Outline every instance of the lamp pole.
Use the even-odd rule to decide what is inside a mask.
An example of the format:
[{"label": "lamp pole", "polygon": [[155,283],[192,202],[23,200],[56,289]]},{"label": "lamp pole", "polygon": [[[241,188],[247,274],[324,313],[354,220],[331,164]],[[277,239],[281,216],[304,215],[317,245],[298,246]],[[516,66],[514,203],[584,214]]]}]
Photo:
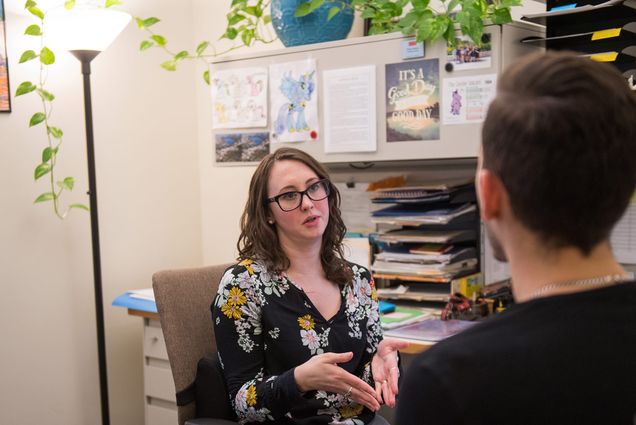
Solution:
[{"label": "lamp pole", "polygon": [[94,286],[94,291],[97,337],[102,423],[102,425],[110,425],[107,373],[104,320],[101,263],[97,199],[94,143],[91,96],[90,79],[91,70],[90,63],[100,52],[95,50],[73,50],[69,51],[81,62],[81,70],[83,77],[84,105],[85,117],[86,139],[88,173],[91,228]]}]

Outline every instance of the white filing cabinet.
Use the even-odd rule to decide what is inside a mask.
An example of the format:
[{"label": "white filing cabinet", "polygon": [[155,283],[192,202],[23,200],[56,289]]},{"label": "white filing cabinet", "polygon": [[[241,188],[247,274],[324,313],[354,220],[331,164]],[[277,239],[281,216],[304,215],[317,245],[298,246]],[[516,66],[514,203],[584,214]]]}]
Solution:
[{"label": "white filing cabinet", "polygon": [[174,383],[170,367],[160,322],[157,320],[144,317],[144,338],[143,351],[145,414],[145,425],[177,425],[178,422]]}]

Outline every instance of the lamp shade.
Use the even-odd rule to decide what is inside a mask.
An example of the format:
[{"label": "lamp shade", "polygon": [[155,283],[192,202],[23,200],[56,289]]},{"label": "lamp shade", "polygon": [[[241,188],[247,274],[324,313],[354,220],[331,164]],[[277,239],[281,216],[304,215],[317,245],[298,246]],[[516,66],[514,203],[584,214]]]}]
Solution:
[{"label": "lamp shade", "polygon": [[44,31],[48,41],[52,47],[64,49],[71,51],[76,50],[88,50],[101,52],[107,48],[121,32],[131,20],[131,16],[124,12],[110,9],[77,6],[70,10],[60,9],[50,11],[47,15]]}]

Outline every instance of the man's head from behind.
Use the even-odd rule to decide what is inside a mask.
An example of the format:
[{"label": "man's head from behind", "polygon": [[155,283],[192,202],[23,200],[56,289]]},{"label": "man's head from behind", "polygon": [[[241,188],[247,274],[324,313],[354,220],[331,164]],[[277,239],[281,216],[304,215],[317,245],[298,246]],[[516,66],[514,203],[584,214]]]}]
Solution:
[{"label": "man's head from behind", "polygon": [[[615,68],[571,54],[550,52],[544,54],[528,56],[508,68],[499,81],[497,97],[491,104],[482,132],[482,169],[497,179],[505,189],[510,208],[517,221],[536,236],[548,248],[576,247],[585,255],[607,238],[613,226],[623,213],[636,186],[636,95],[629,90],[625,80]],[[491,217],[486,213],[484,219],[488,222]],[[496,240],[492,243],[496,250],[498,244]]]}]

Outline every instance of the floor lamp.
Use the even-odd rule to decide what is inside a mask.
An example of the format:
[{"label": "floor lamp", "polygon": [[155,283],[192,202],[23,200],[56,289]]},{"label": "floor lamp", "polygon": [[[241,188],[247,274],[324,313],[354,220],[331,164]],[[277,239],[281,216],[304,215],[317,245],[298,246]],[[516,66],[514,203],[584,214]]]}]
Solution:
[{"label": "floor lamp", "polygon": [[106,356],[101,267],[95,163],[90,80],[91,69],[89,64],[97,55],[108,47],[132,19],[127,13],[103,8],[98,9],[77,6],[70,10],[61,10],[50,13],[47,18],[47,33],[52,45],[70,51],[81,63],[81,70],[83,77],[84,101],[89,192],[94,283],[94,292],[96,320],[102,425],[110,425]]}]

